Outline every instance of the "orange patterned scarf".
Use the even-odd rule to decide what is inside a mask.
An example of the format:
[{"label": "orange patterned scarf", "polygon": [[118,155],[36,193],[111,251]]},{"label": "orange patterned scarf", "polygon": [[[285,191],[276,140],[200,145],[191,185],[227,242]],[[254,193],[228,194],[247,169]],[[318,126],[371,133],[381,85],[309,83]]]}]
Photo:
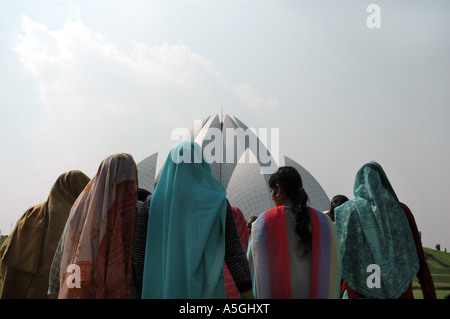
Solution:
[{"label": "orange patterned scarf", "polygon": [[[113,154],[105,159],[100,166],[96,175],[91,181],[77,200],[72,208],[68,221],[68,231],[62,256],[60,274],[60,290],[58,298],[118,299],[131,297],[132,283],[132,248],[137,196],[137,170],[133,157],[128,154]],[[76,285],[78,279],[80,286]]]}]

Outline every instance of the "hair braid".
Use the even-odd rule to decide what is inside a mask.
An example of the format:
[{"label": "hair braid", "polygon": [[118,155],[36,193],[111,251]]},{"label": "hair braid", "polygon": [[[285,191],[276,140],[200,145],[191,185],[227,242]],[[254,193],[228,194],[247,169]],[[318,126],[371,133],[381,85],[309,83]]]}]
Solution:
[{"label": "hair braid", "polygon": [[288,166],[282,166],[269,178],[269,187],[274,189],[278,183],[288,198],[293,201],[293,208],[296,221],[295,232],[300,236],[300,244],[304,251],[304,255],[308,255],[312,247],[312,235],[310,229],[310,225],[311,221],[310,212],[308,205],[308,196],[304,190],[302,181],[299,173],[295,168]]}]

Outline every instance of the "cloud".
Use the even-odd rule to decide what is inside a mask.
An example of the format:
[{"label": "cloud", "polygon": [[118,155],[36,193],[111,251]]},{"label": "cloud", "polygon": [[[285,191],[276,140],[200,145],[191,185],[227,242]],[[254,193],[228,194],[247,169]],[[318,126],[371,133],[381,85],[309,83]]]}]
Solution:
[{"label": "cloud", "polygon": [[234,90],[244,104],[253,109],[256,110],[261,108],[274,110],[278,105],[278,101],[274,99],[270,98],[264,98],[249,85],[247,84],[242,84],[237,86]]},{"label": "cloud", "polygon": [[261,97],[248,83],[233,87],[214,67],[213,63],[205,59],[185,45],[150,45],[136,41],[131,43],[131,50],[127,53],[109,41],[105,36],[87,27],[75,11],[58,30],[50,30],[46,25],[34,21],[24,15],[21,20],[22,32],[17,38],[13,49],[17,52],[24,67],[36,81],[40,96],[42,121],[36,129],[39,133],[35,140],[42,152],[47,151],[49,157],[57,157],[61,154],[71,154],[74,150],[106,155],[115,149],[126,149],[130,141],[145,140],[156,140],[155,133],[160,132],[169,139],[171,130],[189,120],[188,124],[211,114],[219,113],[221,105],[231,106],[236,110],[263,110],[276,106],[277,102],[273,99]]}]

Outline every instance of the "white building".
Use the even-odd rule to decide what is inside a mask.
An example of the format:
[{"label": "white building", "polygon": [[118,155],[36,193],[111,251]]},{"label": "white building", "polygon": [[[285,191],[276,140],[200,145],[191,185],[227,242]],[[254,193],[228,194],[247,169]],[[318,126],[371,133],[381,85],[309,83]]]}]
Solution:
[{"label": "white building", "polygon": [[[278,132],[252,130],[234,116],[234,119],[227,115],[222,119],[217,115],[208,117],[200,122],[185,135],[184,140],[193,140],[203,147],[206,156],[210,155],[212,159],[211,164],[212,175],[222,183],[227,191],[227,197],[230,203],[240,208],[246,218],[258,215],[274,206],[269,190],[268,183],[271,174],[276,171],[279,165],[294,166],[298,171],[302,179],[304,188],[309,198],[309,205],[324,212],[330,208],[330,199],[315,178],[304,168],[294,160],[286,156],[281,157],[276,150],[271,154],[267,148],[264,139],[270,140]],[[157,159],[158,153],[154,153],[137,164],[138,172],[139,187],[153,192],[162,169],[156,175]]]}]

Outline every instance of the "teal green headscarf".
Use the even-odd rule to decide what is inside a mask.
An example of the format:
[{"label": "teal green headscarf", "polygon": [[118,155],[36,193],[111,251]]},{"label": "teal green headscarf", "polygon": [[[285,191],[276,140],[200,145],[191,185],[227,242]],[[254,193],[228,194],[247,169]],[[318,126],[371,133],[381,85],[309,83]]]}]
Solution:
[{"label": "teal green headscarf", "polygon": [[227,298],[224,284],[223,265],[225,253],[225,233],[226,191],[220,182],[211,175],[210,165],[204,160],[202,147],[193,142],[180,142],[171,151],[165,163],[150,205],[144,269],[142,298],[169,298],[173,299],[202,298]]},{"label": "teal green headscarf", "polygon": [[[378,163],[372,162],[363,166],[357,173],[354,186],[354,192],[355,198],[349,201],[335,209],[336,227],[341,248],[343,278],[349,287],[370,298],[397,298],[406,291],[419,269],[419,263],[412,233],[407,218],[395,193],[384,171]],[[375,271],[367,266],[372,264],[378,265],[380,270],[381,284],[380,288],[373,287],[373,284],[366,282],[375,278],[369,278]]]}]

